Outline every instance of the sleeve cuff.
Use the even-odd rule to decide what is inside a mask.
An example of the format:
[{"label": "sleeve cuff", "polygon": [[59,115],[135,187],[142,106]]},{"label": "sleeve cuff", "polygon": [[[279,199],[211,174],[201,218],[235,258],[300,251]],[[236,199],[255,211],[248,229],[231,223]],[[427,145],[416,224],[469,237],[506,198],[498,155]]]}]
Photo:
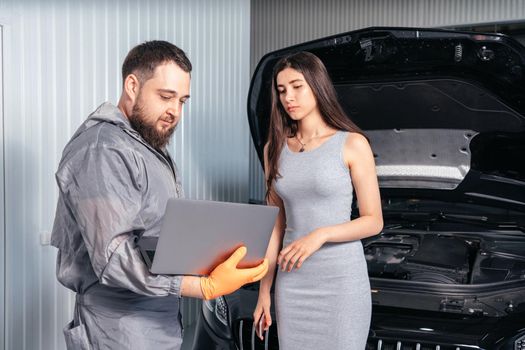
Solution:
[{"label": "sleeve cuff", "polygon": [[168,293],[171,295],[175,295],[180,298],[181,296],[181,283],[183,276],[171,276],[170,279],[170,284]]}]

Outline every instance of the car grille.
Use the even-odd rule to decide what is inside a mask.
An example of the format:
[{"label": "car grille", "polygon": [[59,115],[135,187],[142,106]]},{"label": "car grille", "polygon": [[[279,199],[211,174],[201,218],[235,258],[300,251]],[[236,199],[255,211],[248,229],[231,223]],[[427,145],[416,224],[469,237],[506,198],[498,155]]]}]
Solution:
[{"label": "car grille", "polygon": [[464,345],[460,346],[456,345],[444,344],[432,343],[416,341],[399,340],[395,339],[379,339],[370,337],[367,341],[366,350],[472,350],[470,349],[483,350],[476,346],[470,346]]},{"label": "car grille", "polygon": [[255,329],[253,326],[253,321],[250,319],[243,319],[235,321],[234,325],[234,333],[237,346],[239,350],[278,350],[278,342],[277,329],[275,325],[270,326],[270,328],[265,334],[264,340],[260,340],[255,333]]},{"label": "car grille", "polygon": [[[239,350],[278,350],[278,336],[275,324],[270,327],[269,331],[265,333],[265,339],[262,341],[256,336],[254,327],[251,319],[241,319],[234,322],[234,332],[236,343]],[[367,342],[366,350],[475,350],[484,350],[476,346],[462,345],[461,346],[442,343],[432,343],[426,342],[391,339],[381,339],[370,337]]]}]

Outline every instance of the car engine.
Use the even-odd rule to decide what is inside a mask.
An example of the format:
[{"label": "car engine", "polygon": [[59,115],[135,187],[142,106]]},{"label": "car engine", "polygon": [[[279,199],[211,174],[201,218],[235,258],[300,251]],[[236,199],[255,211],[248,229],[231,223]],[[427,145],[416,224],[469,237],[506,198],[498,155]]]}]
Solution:
[{"label": "car engine", "polygon": [[363,240],[365,255],[368,266],[369,276],[388,279],[400,279],[420,282],[454,284],[478,284],[525,279],[525,242],[510,240],[500,241],[480,236],[465,237],[457,235],[451,235],[423,232],[425,233],[386,233]]}]

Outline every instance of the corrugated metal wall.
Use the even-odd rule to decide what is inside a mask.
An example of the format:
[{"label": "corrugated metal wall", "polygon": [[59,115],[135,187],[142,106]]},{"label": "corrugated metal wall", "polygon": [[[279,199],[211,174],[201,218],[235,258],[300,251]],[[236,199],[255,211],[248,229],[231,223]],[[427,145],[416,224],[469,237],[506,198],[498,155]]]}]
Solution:
[{"label": "corrugated metal wall", "polygon": [[[485,22],[493,22],[525,19],[525,0],[327,0],[323,1],[313,0],[251,0],[251,72],[255,69],[257,63],[264,54],[291,45],[338,33],[373,26],[393,26],[434,27]],[[262,170],[252,143],[250,153],[250,198],[261,200],[264,196],[264,184]]]},{"label": "corrugated metal wall", "polygon": [[[61,329],[72,316],[72,295],[55,281],[55,249],[45,244],[52,226],[57,195],[54,174],[64,145],[77,127],[97,105],[107,100],[117,103],[121,87],[120,68],[125,55],[132,46],[145,40],[160,39],[172,41],[187,52],[193,64],[191,99],[185,110],[183,122],[176,133],[172,149],[183,176],[186,196],[196,199],[213,199],[231,201],[246,201],[248,197],[248,149],[249,139],[245,109],[249,78],[249,39],[250,4],[248,0],[234,0],[88,1],[40,1],[0,0],[0,25],[3,29],[4,102],[5,192],[5,266],[2,258],[2,270],[6,270],[5,299],[5,334],[0,333],[1,342],[5,349],[59,349],[64,347]],[[190,323],[198,303],[186,303],[185,324]]]}]

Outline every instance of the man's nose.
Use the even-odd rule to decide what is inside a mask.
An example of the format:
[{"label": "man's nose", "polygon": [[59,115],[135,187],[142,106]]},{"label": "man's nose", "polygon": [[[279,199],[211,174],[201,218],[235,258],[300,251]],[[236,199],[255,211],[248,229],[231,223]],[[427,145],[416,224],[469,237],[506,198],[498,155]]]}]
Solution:
[{"label": "man's nose", "polygon": [[179,118],[182,112],[182,104],[177,103],[172,105],[168,108],[167,113],[174,118],[177,119]]}]

